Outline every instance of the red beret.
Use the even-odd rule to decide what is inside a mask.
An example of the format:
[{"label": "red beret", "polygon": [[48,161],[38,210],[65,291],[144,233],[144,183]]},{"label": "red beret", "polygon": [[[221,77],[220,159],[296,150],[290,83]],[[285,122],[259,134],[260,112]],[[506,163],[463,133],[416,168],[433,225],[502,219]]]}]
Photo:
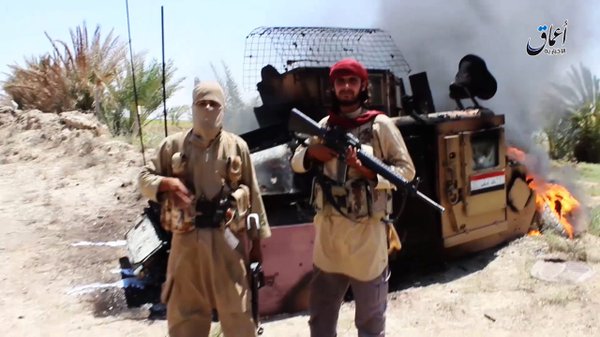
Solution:
[{"label": "red beret", "polygon": [[330,70],[329,78],[332,83],[338,76],[351,75],[356,75],[364,82],[368,82],[368,76],[367,71],[361,63],[354,59],[350,58],[346,58],[341,60],[332,66]]}]

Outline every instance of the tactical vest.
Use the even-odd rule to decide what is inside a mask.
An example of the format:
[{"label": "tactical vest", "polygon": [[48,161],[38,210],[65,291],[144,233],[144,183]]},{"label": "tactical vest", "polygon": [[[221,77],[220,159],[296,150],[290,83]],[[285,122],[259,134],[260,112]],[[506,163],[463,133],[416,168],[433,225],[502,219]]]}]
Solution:
[{"label": "tactical vest", "polygon": [[[197,228],[223,228],[228,227],[234,232],[239,232],[246,229],[246,217],[250,210],[250,191],[248,186],[240,183],[242,172],[242,163],[239,155],[232,155],[236,151],[232,149],[227,149],[228,155],[224,162],[225,168],[222,172],[221,179],[222,183],[221,190],[211,201],[202,196],[195,195],[190,207],[186,209],[176,208],[168,191],[161,199],[161,224],[165,230],[177,233],[183,233],[191,231]],[[190,134],[186,133],[176,139],[178,152],[173,153],[171,159],[171,176],[178,178],[184,183],[189,190],[193,190],[193,169],[188,161],[192,148],[187,141]],[[231,147],[236,144],[226,144]]]},{"label": "tactical vest", "polygon": [[[392,212],[392,194],[390,189],[376,189],[376,182],[361,178],[347,178],[348,167],[343,163],[339,162],[336,166],[338,170],[337,179],[333,179],[327,176],[324,171],[325,164],[321,164],[313,181],[311,197],[311,203],[317,212],[324,212],[331,211],[332,208],[342,215],[352,220],[356,221],[368,217],[379,217],[386,220]],[[363,146],[362,151],[366,151],[374,145],[373,120],[358,127],[358,137],[362,145],[368,145],[369,147]],[[382,150],[377,155],[382,156]],[[379,147],[379,141],[375,141]]]}]

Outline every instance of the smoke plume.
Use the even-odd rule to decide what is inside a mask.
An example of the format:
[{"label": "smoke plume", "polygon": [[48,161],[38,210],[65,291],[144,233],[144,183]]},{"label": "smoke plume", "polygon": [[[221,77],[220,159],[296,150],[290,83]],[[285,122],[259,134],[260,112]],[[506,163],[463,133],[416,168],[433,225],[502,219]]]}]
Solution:
[{"label": "smoke plume", "polygon": [[[555,0],[537,1],[453,1],[435,0],[418,2],[411,1],[381,0],[381,19],[376,25],[390,33],[412,69],[412,73],[427,72],[436,111],[454,110],[457,104],[448,97],[448,86],[454,80],[460,59],[467,54],[474,54],[483,58],[489,70],[499,83],[496,95],[489,100],[478,100],[481,105],[505,116],[507,142],[529,153],[531,170],[544,177],[550,178],[550,162],[547,152],[533,142],[532,135],[544,128],[544,123],[550,119],[549,113],[560,113],[557,109],[552,110],[544,109],[552,102],[548,92],[552,84],[563,80],[569,66],[594,61],[593,52],[598,50],[594,43],[600,36],[600,30],[592,18],[599,12],[594,1],[579,1],[575,2]],[[540,46],[542,41],[537,27],[544,25],[562,28],[568,19],[565,42],[562,46],[562,35],[554,45],[567,49],[564,55],[547,55],[543,53],[533,56],[527,54],[526,45],[531,38],[531,46]],[[561,172],[558,180],[573,181],[571,173]],[[574,184],[566,183],[573,193],[581,200],[581,193],[574,188]],[[472,105],[471,101],[463,100],[465,106]]]},{"label": "smoke plume", "polygon": [[[531,143],[530,134],[543,126],[539,108],[550,84],[560,79],[571,64],[576,64],[588,56],[593,35],[600,36],[598,28],[593,28],[592,15],[592,1],[579,1],[575,3],[556,0],[526,2],[516,1],[448,1],[438,0],[418,2],[401,2],[393,0],[382,0],[381,20],[377,25],[390,33],[411,67],[413,73],[427,71],[435,106],[437,111],[454,109],[457,105],[448,98],[448,86],[453,80],[458,68],[458,62],[465,55],[471,53],[482,57],[498,83],[498,90],[495,96],[488,101],[479,100],[480,104],[506,116],[508,138],[514,144],[527,150]],[[536,29],[541,25],[562,27],[568,19],[565,55],[547,55],[543,53],[533,56],[527,55],[526,48],[529,38],[533,47],[541,44],[540,32]],[[557,38],[555,47],[562,44],[561,38]],[[591,6],[582,6],[585,2]],[[465,105],[471,104],[465,100]]]}]

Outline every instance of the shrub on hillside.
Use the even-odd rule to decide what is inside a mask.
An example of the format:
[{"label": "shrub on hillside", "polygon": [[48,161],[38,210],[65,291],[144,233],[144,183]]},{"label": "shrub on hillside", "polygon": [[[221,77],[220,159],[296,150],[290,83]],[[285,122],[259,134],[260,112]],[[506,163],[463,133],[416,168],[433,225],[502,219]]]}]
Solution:
[{"label": "shrub on hillside", "polygon": [[[3,89],[18,105],[20,109],[36,109],[46,112],[60,112],[78,109],[83,111],[94,112],[101,121],[106,124],[113,135],[130,135],[137,130],[136,106],[134,97],[131,64],[127,58],[126,44],[111,32],[103,39],[99,25],[94,31],[93,35],[89,35],[85,23],[70,31],[70,42],[55,40],[46,34],[52,46],[52,52],[41,56],[27,59],[23,66],[11,65],[7,80],[3,84]],[[143,108],[139,111],[142,124],[162,103],[162,65],[156,60],[146,63],[144,57],[144,53],[134,55],[134,64],[138,104]],[[165,66],[166,94],[167,100],[178,90],[183,79],[175,79],[176,68],[170,60]]]}]

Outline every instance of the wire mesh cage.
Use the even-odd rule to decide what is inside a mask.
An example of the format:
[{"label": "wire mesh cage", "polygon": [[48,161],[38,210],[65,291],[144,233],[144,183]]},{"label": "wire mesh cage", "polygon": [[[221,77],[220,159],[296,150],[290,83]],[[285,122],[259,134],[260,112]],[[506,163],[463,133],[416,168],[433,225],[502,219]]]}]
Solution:
[{"label": "wire mesh cage", "polygon": [[397,76],[403,76],[410,73],[410,67],[388,33],[379,29],[344,28],[324,27],[260,27],[253,30],[246,38],[244,57],[243,82],[244,87],[251,90],[260,80],[260,72],[263,67],[270,64],[281,73],[300,67],[329,67],[342,58],[352,57],[358,60],[370,69],[390,70]]}]

